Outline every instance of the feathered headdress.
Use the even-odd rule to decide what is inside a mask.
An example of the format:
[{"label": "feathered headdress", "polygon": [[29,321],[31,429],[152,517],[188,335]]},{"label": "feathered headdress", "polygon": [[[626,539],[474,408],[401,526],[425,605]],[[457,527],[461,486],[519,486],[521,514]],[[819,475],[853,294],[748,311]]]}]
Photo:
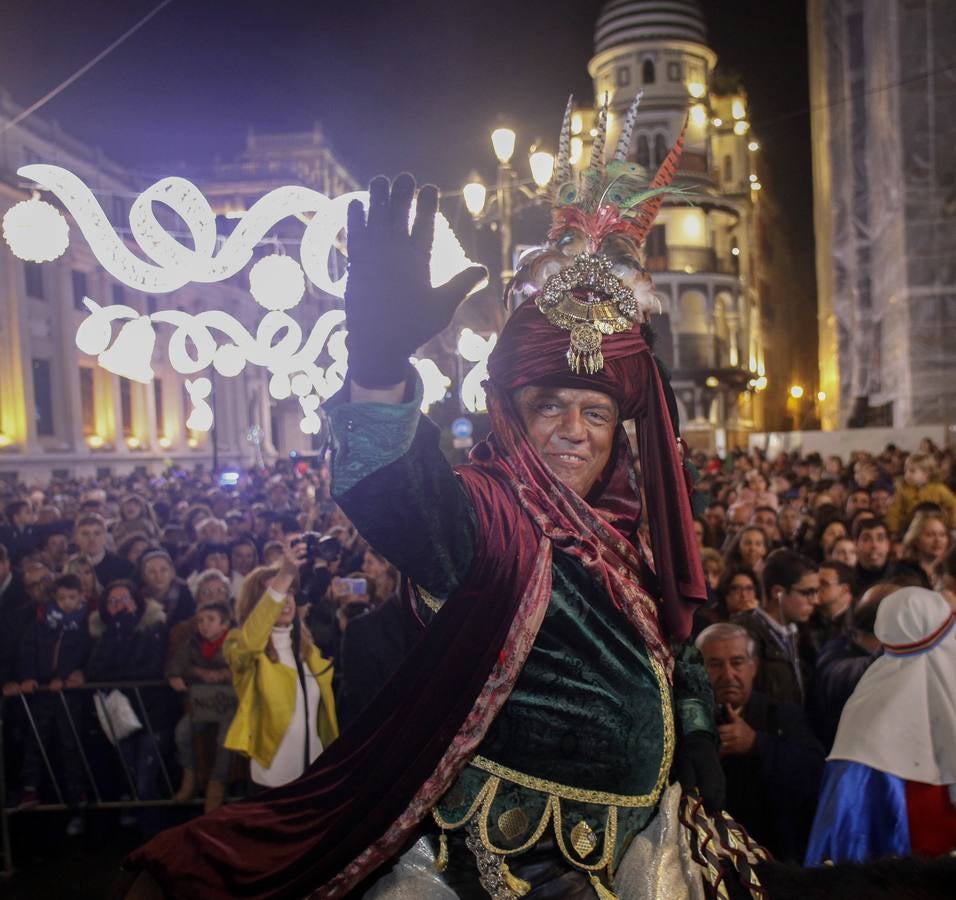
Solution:
[{"label": "feathered headdress", "polygon": [[553,226],[562,226],[570,217],[578,227],[585,221],[605,229],[615,220],[626,225],[628,234],[642,245],[666,195],[681,192],[671,186],[676,173],[683,146],[686,124],[649,184],[645,168],[629,162],[627,158],[636,119],[643,92],[639,92],[627,111],[613,157],[608,162],[603,158],[606,141],[609,97],[606,93],[600,110],[588,167],[575,180],[570,161],[572,97],[568,99],[559,140],[559,152],[556,162],[553,195],[554,201]]},{"label": "feathered headdress", "polygon": [[[651,281],[634,257],[643,244],[666,195],[681,192],[671,187],[682,151],[686,125],[649,184],[645,169],[626,160],[641,97],[639,92],[627,112],[612,160],[605,162],[604,151],[607,136],[608,98],[606,94],[598,118],[589,164],[575,180],[570,161],[572,97],[564,113],[555,171],[552,222],[549,238],[552,246],[570,231],[583,238],[585,251],[550,275],[535,296],[536,305],[552,324],[571,332],[567,360],[571,371],[595,374],[603,368],[602,336],[627,331],[644,322],[653,304],[653,288]],[[601,251],[606,237],[618,233],[633,241],[633,253],[627,253],[635,276],[627,281],[614,272],[617,261]],[[545,255],[529,261],[529,265],[543,272],[551,260]],[[514,281],[534,285],[534,274],[522,279],[519,271]]]}]

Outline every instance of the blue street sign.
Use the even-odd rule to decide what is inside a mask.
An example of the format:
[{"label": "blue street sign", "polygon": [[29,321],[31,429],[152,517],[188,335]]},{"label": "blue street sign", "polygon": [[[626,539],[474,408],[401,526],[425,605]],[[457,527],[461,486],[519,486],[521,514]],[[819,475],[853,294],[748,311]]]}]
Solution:
[{"label": "blue street sign", "polygon": [[454,437],[459,438],[467,438],[472,436],[473,432],[473,423],[468,417],[460,417],[453,422],[451,426],[451,430]]}]

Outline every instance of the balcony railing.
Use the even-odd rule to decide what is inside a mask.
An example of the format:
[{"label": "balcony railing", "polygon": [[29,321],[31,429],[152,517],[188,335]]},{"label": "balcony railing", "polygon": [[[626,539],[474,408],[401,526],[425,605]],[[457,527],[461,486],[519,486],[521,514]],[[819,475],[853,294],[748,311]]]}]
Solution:
[{"label": "balcony railing", "polygon": [[653,272],[717,273],[728,275],[739,275],[739,266],[735,259],[719,259],[712,248],[668,245],[664,253],[648,254],[645,261],[648,271]]},{"label": "balcony railing", "polygon": [[730,357],[730,345],[728,340],[707,334],[684,334],[678,333],[677,340],[678,358],[675,365],[682,370],[713,370],[740,369],[741,365],[731,366]]}]

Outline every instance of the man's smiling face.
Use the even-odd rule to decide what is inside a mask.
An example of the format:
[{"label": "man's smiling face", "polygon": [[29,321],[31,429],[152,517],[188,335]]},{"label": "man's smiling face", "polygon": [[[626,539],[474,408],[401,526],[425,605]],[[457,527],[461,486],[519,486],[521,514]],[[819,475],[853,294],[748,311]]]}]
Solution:
[{"label": "man's smiling face", "polygon": [[581,497],[585,497],[598,479],[610,459],[618,417],[616,400],[601,392],[577,388],[530,385],[515,391],[515,402],[531,444],[562,483]]}]

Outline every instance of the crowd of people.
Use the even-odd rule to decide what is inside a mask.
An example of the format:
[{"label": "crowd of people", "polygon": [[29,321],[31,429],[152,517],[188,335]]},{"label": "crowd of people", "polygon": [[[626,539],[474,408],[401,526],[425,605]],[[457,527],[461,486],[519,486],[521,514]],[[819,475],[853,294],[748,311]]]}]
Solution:
[{"label": "crowd of people", "polygon": [[[204,471],[81,480],[56,479],[44,486],[7,485],[0,539],[0,680],[3,692],[7,807],[23,808],[60,799],[73,810],[69,833],[83,832],[84,804],[97,797],[200,802],[208,811],[239,794],[284,784],[297,776],[372,699],[403,658],[417,627],[400,602],[400,574],[365,542],[330,497],[328,466],[320,460],[240,473],[235,483]],[[916,453],[889,446],[879,455],[834,456],[739,453],[724,459],[694,453],[696,525],[710,601],[695,614],[695,634],[716,702],[728,811],[780,860],[803,861],[825,764],[846,701],[882,649],[874,628],[881,601],[904,586],[936,590],[956,609],[954,456],[925,441]],[[166,810],[128,811],[123,820],[151,832],[167,825]]]},{"label": "crowd of people", "polygon": [[[223,478],[203,471],[85,481],[54,480],[42,487],[12,486],[1,504],[6,522],[0,527],[0,654],[7,809],[27,809],[42,803],[63,803],[73,811],[66,828],[72,836],[85,830],[84,807],[95,799],[189,802],[199,797],[205,810],[215,809],[229,797],[282,784],[295,778],[338,734],[339,717],[357,714],[400,660],[402,649],[389,634],[391,654],[373,641],[359,641],[348,651],[355,664],[344,664],[345,629],[360,617],[386,621],[397,608],[398,574],[364,542],[329,497],[328,467],[283,463],[272,469]],[[151,833],[170,823],[162,809],[129,809],[122,821]],[[366,665],[361,651],[368,642],[376,647],[374,664]]]}]

